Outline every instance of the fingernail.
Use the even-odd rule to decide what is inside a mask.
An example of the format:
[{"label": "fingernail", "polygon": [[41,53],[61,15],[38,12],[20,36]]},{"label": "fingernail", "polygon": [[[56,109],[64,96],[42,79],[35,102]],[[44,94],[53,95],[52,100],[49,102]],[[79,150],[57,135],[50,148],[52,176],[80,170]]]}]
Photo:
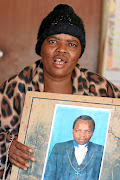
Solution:
[{"label": "fingernail", "polygon": [[31,158],[32,161],[36,161],[36,158],[34,157]]},{"label": "fingernail", "polygon": [[25,172],[27,169],[27,167],[24,167]]},{"label": "fingernail", "polygon": [[31,166],[27,163],[26,162],[25,166],[29,167]]},{"label": "fingernail", "polygon": [[30,151],[28,152],[33,153],[33,150],[31,149],[28,150]]}]

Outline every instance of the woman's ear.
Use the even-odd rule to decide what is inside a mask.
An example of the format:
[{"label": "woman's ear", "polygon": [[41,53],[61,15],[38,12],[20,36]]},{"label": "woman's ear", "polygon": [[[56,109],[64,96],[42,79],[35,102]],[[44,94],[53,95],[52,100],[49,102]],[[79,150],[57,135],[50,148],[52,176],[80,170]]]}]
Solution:
[{"label": "woman's ear", "polygon": [[42,58],[40,54],[40,59],[42,63]]},{"label": "woman's ear", "polygon": [[40,51],[40,55],[39,53],[40,59],[42,62],[41,50]]}]

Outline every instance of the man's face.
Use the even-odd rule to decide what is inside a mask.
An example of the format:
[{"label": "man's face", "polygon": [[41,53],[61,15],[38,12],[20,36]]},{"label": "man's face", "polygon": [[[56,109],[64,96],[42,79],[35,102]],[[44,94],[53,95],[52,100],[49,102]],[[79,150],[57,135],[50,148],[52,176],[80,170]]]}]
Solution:
[{"label": "man's face", "polygon": [[93,134],[93,126],[92,122],[88,120],[83,120],[81,119],[77,121],[74,127],[73,131],[73,135],[74,139],[78,144],[83,145],[87,143],[91,138]]},{"label": "man's face", "polygon": [[44,74],[45,75],[48,77],[54,78],[56,79],[65,78],[69,76],[71,77],[72,72],[76,64],[81,53],[81,46],[80,42],[76,37],[66,34],[59,34],[50,36],[47,39],[46,38],[42,45],[40,54],[41,54],[43,64]]}]

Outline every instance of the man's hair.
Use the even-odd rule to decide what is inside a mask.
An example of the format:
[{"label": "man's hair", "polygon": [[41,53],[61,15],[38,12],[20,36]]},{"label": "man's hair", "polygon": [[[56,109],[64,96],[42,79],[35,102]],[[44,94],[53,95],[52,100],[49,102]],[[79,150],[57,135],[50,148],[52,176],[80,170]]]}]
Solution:
[{"label": "man's hair", "polygon": [[73,124],[73,128],[74,130],[75,125],[76,124],[78,120],[85,120],[86,121],[87,120],[92,122],[93,126],[93,132],[95,128],[95,121],[92,119],[93,118],[87,115],[82,115],[78,117],[77,117],[74,122]]}]

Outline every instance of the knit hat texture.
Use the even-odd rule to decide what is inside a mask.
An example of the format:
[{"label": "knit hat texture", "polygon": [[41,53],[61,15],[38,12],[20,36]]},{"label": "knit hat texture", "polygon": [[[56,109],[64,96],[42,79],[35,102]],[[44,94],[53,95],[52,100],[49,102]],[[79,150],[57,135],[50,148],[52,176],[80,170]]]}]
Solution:
[{"label": "knit hat texture", "polygon": [[81,57],[84,51],[86,42],[85,39],[85,31],[83,23],[80,17],[77,16],[72,8],[72,7],[69,6],[65,4],[59,4],[54,8],[52,12],[50,12],[46,18],[44,18],[41,24],[39,29],[37,38],[37,42],[35,50],[38,55],[40,55],[41,46],[45,39],[49,36],[56,34],[62,34],[60,33],[68,34],[74,36],[78,38],[81,44],[81,53],[80,57]]}]

